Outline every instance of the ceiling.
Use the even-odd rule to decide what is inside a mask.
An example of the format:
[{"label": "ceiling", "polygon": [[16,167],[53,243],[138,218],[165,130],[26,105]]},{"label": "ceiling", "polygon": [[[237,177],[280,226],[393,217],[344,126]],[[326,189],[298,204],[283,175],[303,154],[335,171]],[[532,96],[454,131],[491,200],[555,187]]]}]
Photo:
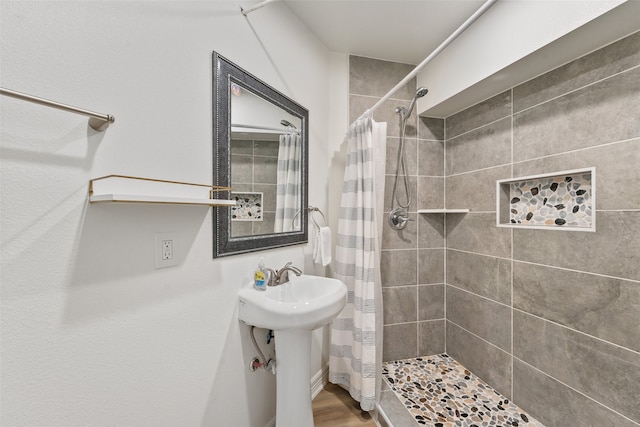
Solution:
[{"label": "ceiling", "polygon": [[331,51],[415,65],[420,63],[478,9],[484,4],[484,0],[285,0],[284,2],[291,10],[320,40]]}]

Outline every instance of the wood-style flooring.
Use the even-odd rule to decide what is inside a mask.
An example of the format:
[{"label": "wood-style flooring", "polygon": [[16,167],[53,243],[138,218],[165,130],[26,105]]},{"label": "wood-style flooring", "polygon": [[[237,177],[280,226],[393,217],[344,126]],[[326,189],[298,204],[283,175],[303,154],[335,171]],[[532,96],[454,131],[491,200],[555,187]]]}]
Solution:
[{"label": "wood-style flooring", "polygon": [[370,415],[366,412],[361,411],[359,403],[352,399],[347,391],[340,386],[328,383],[313,401],[313,411],[315,427],[376,427],[376,423],[372,420]]}]

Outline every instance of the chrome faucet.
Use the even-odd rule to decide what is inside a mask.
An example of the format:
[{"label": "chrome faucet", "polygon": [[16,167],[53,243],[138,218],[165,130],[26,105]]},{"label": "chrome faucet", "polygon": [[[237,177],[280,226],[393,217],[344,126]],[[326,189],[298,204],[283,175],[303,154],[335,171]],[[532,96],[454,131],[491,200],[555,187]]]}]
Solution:
[{"label": "chrome faucet", "polygon": [[289,272],[293,272],[297,276],[299,276],[303,273],[300,269],[292,265],[292,262],[288,262],[285,266],[278,270],[275,274],[271,271],[270,279],[268,283],[269,286],[277,286],[281,284],[285,283],[289,281]]}]

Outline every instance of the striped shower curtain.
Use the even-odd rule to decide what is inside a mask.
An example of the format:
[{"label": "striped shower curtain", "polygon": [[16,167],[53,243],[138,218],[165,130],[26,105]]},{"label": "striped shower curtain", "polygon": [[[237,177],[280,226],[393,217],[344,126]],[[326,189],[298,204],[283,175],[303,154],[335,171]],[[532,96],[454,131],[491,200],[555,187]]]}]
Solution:
[{"label": "striped shower curtain", "polygon": [[343,281],[348,287],[348,300],[344,309],[332,323],[329,365],[329,380],[344,387],[355,400],[359,401],[363,410],[370,411],[375,408],[381,362],[382,324],[381,304],[380,257],[381,216],[384,190],[384,175],[386,132],[386,123],[375,123],[371,117],[356,121],[349,129],[347,155],[338,226],[335,262],[335,277]]},{"label": "striped shower curtain", "polygon": [[[301,152],[300,139],[300,135],[293,133],[280,135],[277,169],[277,188],[274,232],[286,232],[300,229],[299,223],[302,215],[295,215],[302,207],[301,187],[302,183],[300,165]],[[294,218],[298,224],[293,224]]]}]

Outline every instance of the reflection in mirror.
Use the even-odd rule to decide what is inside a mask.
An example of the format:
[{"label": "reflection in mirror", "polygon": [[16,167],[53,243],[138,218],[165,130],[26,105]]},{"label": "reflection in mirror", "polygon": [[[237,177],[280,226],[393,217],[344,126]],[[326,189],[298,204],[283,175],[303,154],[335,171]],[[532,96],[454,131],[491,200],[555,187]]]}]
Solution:
[{"label": "reflection in mirror", "polygon": [[232,82],[231,89],[231,185],[234,189],[232,196],[237,202],[237,206],[231,209],[231,237],[257,235],[300,230],[300,216],[296,215],[302,206],[300,157],[301,153],[300,118],[294,116]]},{"label": "reflection in mirror", "polygon": [[214,207],[214,225],[216,233],[214,241],[214,257],[307,242],[307,207],[308,110],[214,52],[214,182],[219,185],[224,182],[233,189],[230,195],[223,193],[217,197],[230,197],[238,202],[235,207]]}]

